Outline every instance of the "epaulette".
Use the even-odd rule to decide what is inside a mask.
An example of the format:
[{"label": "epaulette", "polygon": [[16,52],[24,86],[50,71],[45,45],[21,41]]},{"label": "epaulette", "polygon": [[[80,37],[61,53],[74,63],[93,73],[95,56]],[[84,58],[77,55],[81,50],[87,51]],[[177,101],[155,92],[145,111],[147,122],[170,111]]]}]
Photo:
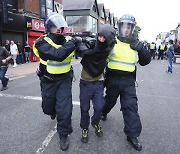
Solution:
[{"label": "epaulette", "polygon": [[40,36],[37,40],[36,38],[35,44],[41,43],[44,39],[45,36]]}]

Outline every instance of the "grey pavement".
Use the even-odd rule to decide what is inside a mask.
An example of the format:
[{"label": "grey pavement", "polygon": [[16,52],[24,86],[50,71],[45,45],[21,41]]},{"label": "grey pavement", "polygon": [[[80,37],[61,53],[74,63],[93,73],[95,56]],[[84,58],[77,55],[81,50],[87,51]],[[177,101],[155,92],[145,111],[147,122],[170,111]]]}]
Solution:
[{"label": "grey pavement", "polygon": [[[69,136],[70,148],[65,152],[60,151],[58,135],[56,131],[56,120],[52,121],[49,117],[43,114],[41,107],[39,80],[35,74],[38,63],[32,63],[23,65],[16,68],[9,68],[8,73],[9,76],[21,76],[21,78],[15,78],[8,84],[9,90],[0,93],[0,154],[35,154],[39,153],[48,154],[59,154],[63,153],[72,154],[132,154],[138,153],[147,154],[179,154],[180,148],[180,64],[174,64],[173,74],[169,74],[165,72],[167,68],[167,60],[161,61],[154,60],[147,66],[143,67],[138,65],[137,78],[137,91],[139,110],[143,128],[141,135],[139,139],[143,146],[142,152],[138,152],[132,148],[130,144],[126,141],[126,137],[123,131],[123,119],[122,114],[120,111],[119,99],[116,105],[110,113],[109,113],[107,121],[101,123],[105,135],[101,138],[98,138],[95,134],[93,129],[90,125],[89,141],[86,145],[80,142],[81,130],[79,125],[80,117],[80,109],[78,104],[74,104],[72,120],[74,132]],[[73,102],[79,102],[79,82],[81,66],[78,60],[73,59],[73,64],[76,80],[73,84]],[[91,107],[90,113],[92,116],[93,111]]]}]

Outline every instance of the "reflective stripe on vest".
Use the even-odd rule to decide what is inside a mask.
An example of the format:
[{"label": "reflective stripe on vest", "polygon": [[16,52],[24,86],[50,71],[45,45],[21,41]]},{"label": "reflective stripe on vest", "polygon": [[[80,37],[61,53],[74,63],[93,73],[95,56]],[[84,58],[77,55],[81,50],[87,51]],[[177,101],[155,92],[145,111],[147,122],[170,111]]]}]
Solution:
[{"label": "reflective stripe on vest", "polygon": [[165,49],[165,45],[163,44],[160,45],[160,50],[164,50]]},{"label": "reflective stripe on vest", "polygon": [[155,49],[155,44],[150,44],[150,48],[151,50]]},{"label": "reflective stripe on vest", "polygon": [[[68,57],[61,62],[57,61],[49,60],[47,62],[47,72],[51,74],[60,74],[69,72],[71,68],[71,64],[70,63],[72,58],[74,54],[75,53],[71,53]],[[62,46],[60,45],[58,45],[53,42],[49,37],[44,37],[44,40],[51,45],[57,49],[60,47]]]},{"label": "reflective stripe on vest", "polygon": [[138,56],[136,51],[131,49],[129,44],[125,43],[122,42],[117,39],[117,43],[114,48],[110,56],[110,58],[108,64],[108,68],[112,69],[125,71],[130,72],[134,72],[135,70],[136,63],[138,62]]}]

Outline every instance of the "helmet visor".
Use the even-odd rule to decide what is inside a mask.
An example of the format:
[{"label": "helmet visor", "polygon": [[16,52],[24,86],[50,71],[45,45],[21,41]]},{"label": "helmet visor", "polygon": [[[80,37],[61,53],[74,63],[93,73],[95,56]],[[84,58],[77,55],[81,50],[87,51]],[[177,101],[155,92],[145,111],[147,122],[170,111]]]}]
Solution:
[{"label": "helmet visor", "polygon": [[68,27],[68,26],[63,16],[59,14],[55,14],[51,15],[46,21],[46,25],[49,21],[50,22],[58,29],[60,29],[62,27]]},{"label": "helmet visor", "polygon": [[134,29],[134,24],[130,23],[123,23],[123,22],[119,24],[119,32],[121,37],[130,37],[131,36]]}]

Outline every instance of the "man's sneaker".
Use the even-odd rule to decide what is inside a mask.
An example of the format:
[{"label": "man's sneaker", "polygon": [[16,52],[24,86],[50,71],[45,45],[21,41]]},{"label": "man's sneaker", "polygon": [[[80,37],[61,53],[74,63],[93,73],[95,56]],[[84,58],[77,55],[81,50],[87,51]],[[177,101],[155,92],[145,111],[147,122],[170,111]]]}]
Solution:
[{"label": "man's sneaker", "polygon": [[56,117],[56,114],[53,114],[51,115],[50,116],[53,121]]},{"label": "man's sneaker", "polygon": [[108,120],[107,119],[107,113],[106,115],[104,114],[101,115],[101,120],[104,121]]},{"label": "man's sneaker", "polygon": [[68,135],[61,134],[60,137],[60,147],[62,151],[65,151],[69,148]]},{"label": "man's sneaker", "polygon": [[6,87],[2,87],[1,90],[2,91],[4,91],[8,89],[7,86]]},{"label": "man's sneaker", "polygon": [[13,68],[17,67],[17,64],[15,64],[14,63]]},{"label": "man's sneaker", "polygon": [[98,137],[102,137],[103,135],[102,129],[100,125],[98,124],[96,125],[91,125],[95,128],[95,132]]},{"label": "man's sneaker", "polygon": [[88,141],[88,129],[82,129],[82,136],[81,140],[83,143],[87,143]]}]

